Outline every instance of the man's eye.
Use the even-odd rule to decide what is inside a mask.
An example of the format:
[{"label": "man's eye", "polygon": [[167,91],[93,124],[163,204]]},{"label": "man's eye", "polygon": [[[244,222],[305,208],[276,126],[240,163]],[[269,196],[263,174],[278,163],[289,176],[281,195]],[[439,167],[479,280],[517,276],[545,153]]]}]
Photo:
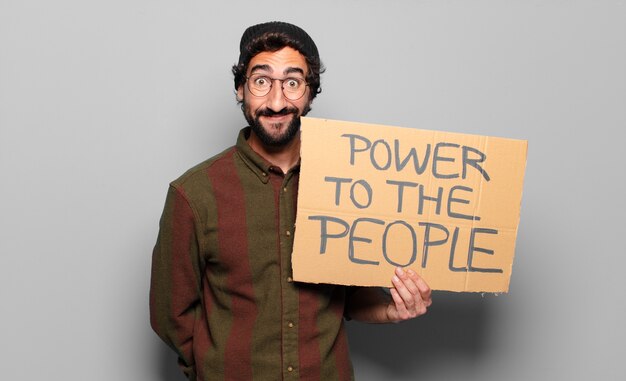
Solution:
[{"label": "man's eye", "polygon": [[300,86],[300,82],[298,79],[294,78],[290,78],[286,80],[285,83],[288,88],[296,89]]},{"label": "man's eye", "polygon": [[266,87],[270,83],[268,79],[265,77],[259,77],[254,80],[254,82],[255,86],[262,87]]}]

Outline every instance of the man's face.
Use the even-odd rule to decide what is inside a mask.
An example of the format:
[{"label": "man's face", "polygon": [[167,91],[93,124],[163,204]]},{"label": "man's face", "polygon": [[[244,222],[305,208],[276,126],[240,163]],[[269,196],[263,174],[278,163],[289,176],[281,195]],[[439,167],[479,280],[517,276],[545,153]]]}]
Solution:
[{"label": "man's face", "polygon": [[[297,100],[291,100],[284,96],[280,81],[273,81],[272,86],[268,94],[260,97],[251,94],[246,82],[239,88],[237,94],[239,99],[243,100],[244,115],[252,130],[266,146],[282,147],[293,140],[300,128],[300,121],[299,117],[307,112],[309,108],[310,89],[307,87],[303,96]],[[256,73],[275,79],[282,79],[290,77],[306,78],[308,68],[304,56],[289,46],[275,52],[263,52],[256,55],[250,60],[246,74],[248,78]]]}]

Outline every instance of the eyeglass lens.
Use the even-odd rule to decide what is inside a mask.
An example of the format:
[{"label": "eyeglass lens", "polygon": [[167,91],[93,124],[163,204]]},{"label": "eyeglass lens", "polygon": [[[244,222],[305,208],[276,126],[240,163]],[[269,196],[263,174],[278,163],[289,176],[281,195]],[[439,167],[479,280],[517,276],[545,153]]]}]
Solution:
[{"label": "eyeglass lens", "polygon": [[304,79],[296,77],[290,77],[282,79],[271,78],[265,75],[252,75],[247,79],[249,91],[254,95],[261,97],[267,95],[270,91],[275,81],[279,81],[284,95],[287,98],[291,100],[298,100],[305,94],[307,84]]}]

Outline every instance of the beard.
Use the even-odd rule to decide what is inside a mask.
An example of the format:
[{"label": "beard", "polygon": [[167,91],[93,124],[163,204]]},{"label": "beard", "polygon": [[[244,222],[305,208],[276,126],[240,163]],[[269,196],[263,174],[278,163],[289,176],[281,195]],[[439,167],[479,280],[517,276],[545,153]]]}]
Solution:
[{"label": "beard", "polygon": [[[283,147],[292,141],[297,135],[300,130],[301,123],[297,108],[293,107],[287,107],[278,112],[275,112],[266,108],[257,110],[253,116],[248,105],[244,103],[244,115],[253,132],[255,133],[264,145],[271,147]],[[282,132],[278,131],[286,123],[275,123],[265,126],[260,122],[260,117],[265,116],[271,116],[288,115],[292,115],[291,119],[288,123],[286,129]]]}]

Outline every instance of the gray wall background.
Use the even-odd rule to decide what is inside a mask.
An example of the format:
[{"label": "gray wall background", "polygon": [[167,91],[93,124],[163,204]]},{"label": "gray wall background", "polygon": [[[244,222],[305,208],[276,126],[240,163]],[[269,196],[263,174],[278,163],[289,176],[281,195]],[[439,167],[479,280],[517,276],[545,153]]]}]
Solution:
[{"label": "gray wall background", "polygon": [[517,249],[510,293],[501,296],[436,292],[433,306],[426,317],[400,325],[372,326],[350,322],[350,341],[359,380],[472,380],[625,379],[624,357],[626,289],[624,131],[626,123],[626,1],[460,1],[240,1],[236,2],[128,0],[0,1],[0,380],[180,380],[173,355],[149,329],[147,301],[151,252],[168,182],[191,166],[233,144],[237,131],[245,123],[235,100],[229,68],[237,59],[239,38],[247,25],[278,18],[303,26],[317,42],[327,70],[311,116],[524,139],[530,142]]}]

